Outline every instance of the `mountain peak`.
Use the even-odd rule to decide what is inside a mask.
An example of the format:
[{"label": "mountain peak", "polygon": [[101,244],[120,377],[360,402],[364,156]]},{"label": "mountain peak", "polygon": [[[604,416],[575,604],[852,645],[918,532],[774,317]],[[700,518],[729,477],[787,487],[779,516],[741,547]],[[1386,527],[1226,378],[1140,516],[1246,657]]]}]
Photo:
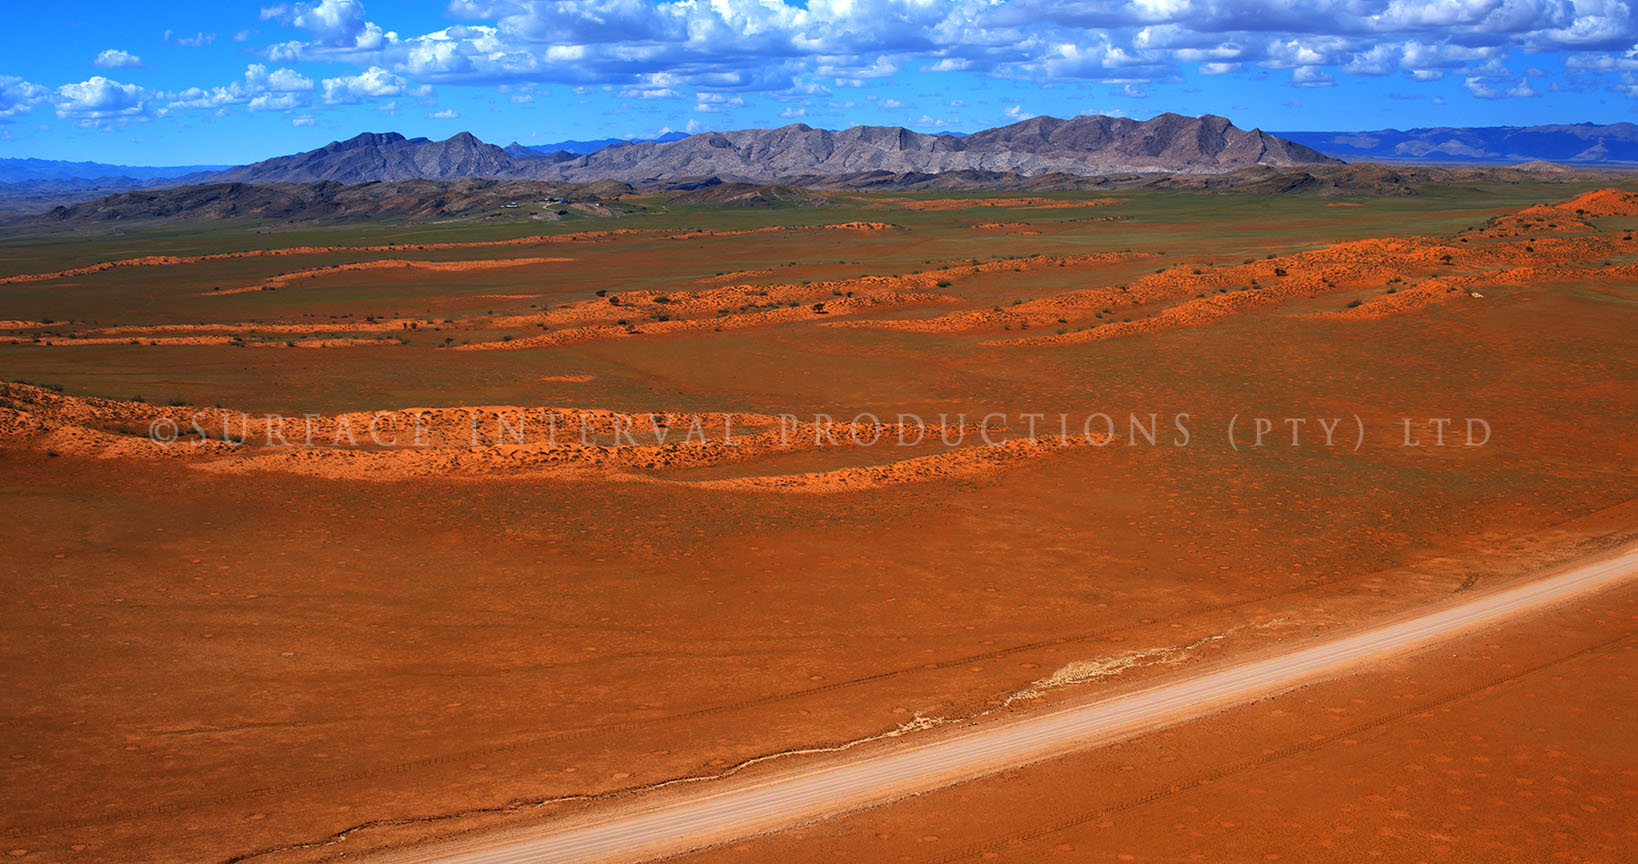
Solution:
[{"label": "mountain peak", "polygon": [[402,134],[395,132],[376,133],[372,132],[365,132],[343,141],[332,142],[330,147],[338,149],[352,149],[363,147],[381,146],[401,143],[407,140]]}]

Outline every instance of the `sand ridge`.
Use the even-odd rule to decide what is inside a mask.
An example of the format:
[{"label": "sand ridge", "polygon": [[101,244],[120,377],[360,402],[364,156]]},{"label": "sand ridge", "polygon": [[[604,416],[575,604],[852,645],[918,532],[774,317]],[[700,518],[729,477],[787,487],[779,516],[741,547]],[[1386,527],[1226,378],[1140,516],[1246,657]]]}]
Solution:
[{"label": "sand ridge", "polygon": [[[966,422],[918,426],[856,419],[830,422],[739,412],[717,414],[641,413],[555,407],[475,406],[293,416],[248,415],[230,410],[69,396],[24,383],[0,383],[0,445],[105,458],[156,458],[189,460],[200,470],[230,473],[268,471],[337,479],[392,481],[421,477],[542,478],[659,482],[718,490],[765,490],[817,493],[851,491],[989,474],[1071,447],[1108,444],[1101,435],[1064,440],[990,439],[1009,432],[1003,424],[985,428]],[[879,445],[894,453],[896,443],[942,439],[951,443],[946,450],[868,466],[823,471],[710,480],[669,479],[646,473],[750,463],[776,455]]]},{"label": "sand ridge", "polygon": [[933,211],[992,208],[1028,209],[1079,209],[1118,204],[1121,199],[1111,198],[1076,200],[1066,200],[1034,196],[1007,198],[961,198],[919,199],[909,198],[889,199],[894,209],[918,211]]},{"label": "sand ridge", "polygon": [[213,296],[279,289],[301,281],[342,272],[396,269],[420,270],[434,272],[466,272],[568,262],[576,259],[565,257],[521,257],[515,258],[443,261],[389,258],[339,264],[290,272],[270,277],[257,284],[216,291],[201,292],[201,296]]},{"label": "sand ridge", "polygon": [[1227,316],[1276,307],[1293,299],[1384,288],[1392,293],[1331,317],[1362,319],[1424,307],[1433,302],[1460,298],[1497,279],[1549,278],[1584,269],[1580,262],[1604,259],[1638,250],[1630,232],[1610,232],[1596,236],[1522,238],[1503,242],[1473,243],[1457,238],[1415,237],[1375,238],[1339,243],[1323,248],[1218,267],[1175,266],[1141,278],[1126,286],[1070,293],[988,312],[964,312],[916,322],[868,322],[865,326],[893,326],[907,329],[958,330],[998,326],[1026,329],[1099,310],[1098,317],[1119,315],[1119,308],[1182,300],[1149,315],[1131,320],[1100,320],[1092,327],[1040,336],[1023,336],[986,341],[991,345],[1070,344],[1177,327],[1202,325]]}]

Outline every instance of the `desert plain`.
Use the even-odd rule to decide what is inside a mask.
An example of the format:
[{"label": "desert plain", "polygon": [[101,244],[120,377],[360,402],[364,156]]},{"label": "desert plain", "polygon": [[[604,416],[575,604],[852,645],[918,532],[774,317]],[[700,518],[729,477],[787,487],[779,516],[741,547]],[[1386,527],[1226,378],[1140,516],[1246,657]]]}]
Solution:
[{"label": "desert plain", "polygon": [[[1542,181],[1426,184],[1410,195],[1262,195],[1185,191],[834,193],[822,200],[740,206],[673,193],[615,194],[561,220],[533,219],[530,201],[487,218],[284,225],[255,220],[16,233],[0,238],[0,694],[0,851],[21,862],[290,862],[403,860],[844,759],[1276,653],[1625,551],[1637,540],[1632,420],[1638,416],[1638,186]],[[696,861],[1629,861],[1637,844],[1638,749],[1630,734],[1638,592],[1622,586],[1135,738],[688,854]]]}]

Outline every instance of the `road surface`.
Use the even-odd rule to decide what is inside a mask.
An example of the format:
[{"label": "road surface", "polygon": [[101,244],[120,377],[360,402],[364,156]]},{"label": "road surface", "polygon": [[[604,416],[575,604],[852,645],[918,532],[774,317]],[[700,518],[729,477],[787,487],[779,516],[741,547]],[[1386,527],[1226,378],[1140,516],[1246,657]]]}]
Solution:
[{"label": "road surface", "polygon": [[574,828],[542,826],[542,835],[428,860],[451,864],[545,864],[549,862],[634,861],[721,842],[936,788],[1095,744],[1118,740],[1262,697],[1366,660],[1623,581],[1638,573],[1638,549],[1627,549],[1619,556],[1413,618],[1151,689],[863,757],[759,783],[681,799]]}]

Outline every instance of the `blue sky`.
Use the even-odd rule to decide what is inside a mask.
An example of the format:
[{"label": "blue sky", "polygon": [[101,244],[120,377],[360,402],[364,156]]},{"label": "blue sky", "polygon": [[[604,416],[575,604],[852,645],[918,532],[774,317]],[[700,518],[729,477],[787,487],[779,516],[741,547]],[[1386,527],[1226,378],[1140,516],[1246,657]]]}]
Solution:
[{"label": "blue sky", "polygon": [[442,138],[463,130],[499,145],[804,123],[833,128],[863,123],[970,132],[1034,115],[1218,113],[1246,128],[1293,130],[1630,121],[1638,104],[1638,14],[1622,0],[1140,0],[394,0],[239,3],[178,0],[157,5],[61,2],[14,8],[0,54],[0,155],[158,165],[244,162],[310,148],[367,130]]}]

